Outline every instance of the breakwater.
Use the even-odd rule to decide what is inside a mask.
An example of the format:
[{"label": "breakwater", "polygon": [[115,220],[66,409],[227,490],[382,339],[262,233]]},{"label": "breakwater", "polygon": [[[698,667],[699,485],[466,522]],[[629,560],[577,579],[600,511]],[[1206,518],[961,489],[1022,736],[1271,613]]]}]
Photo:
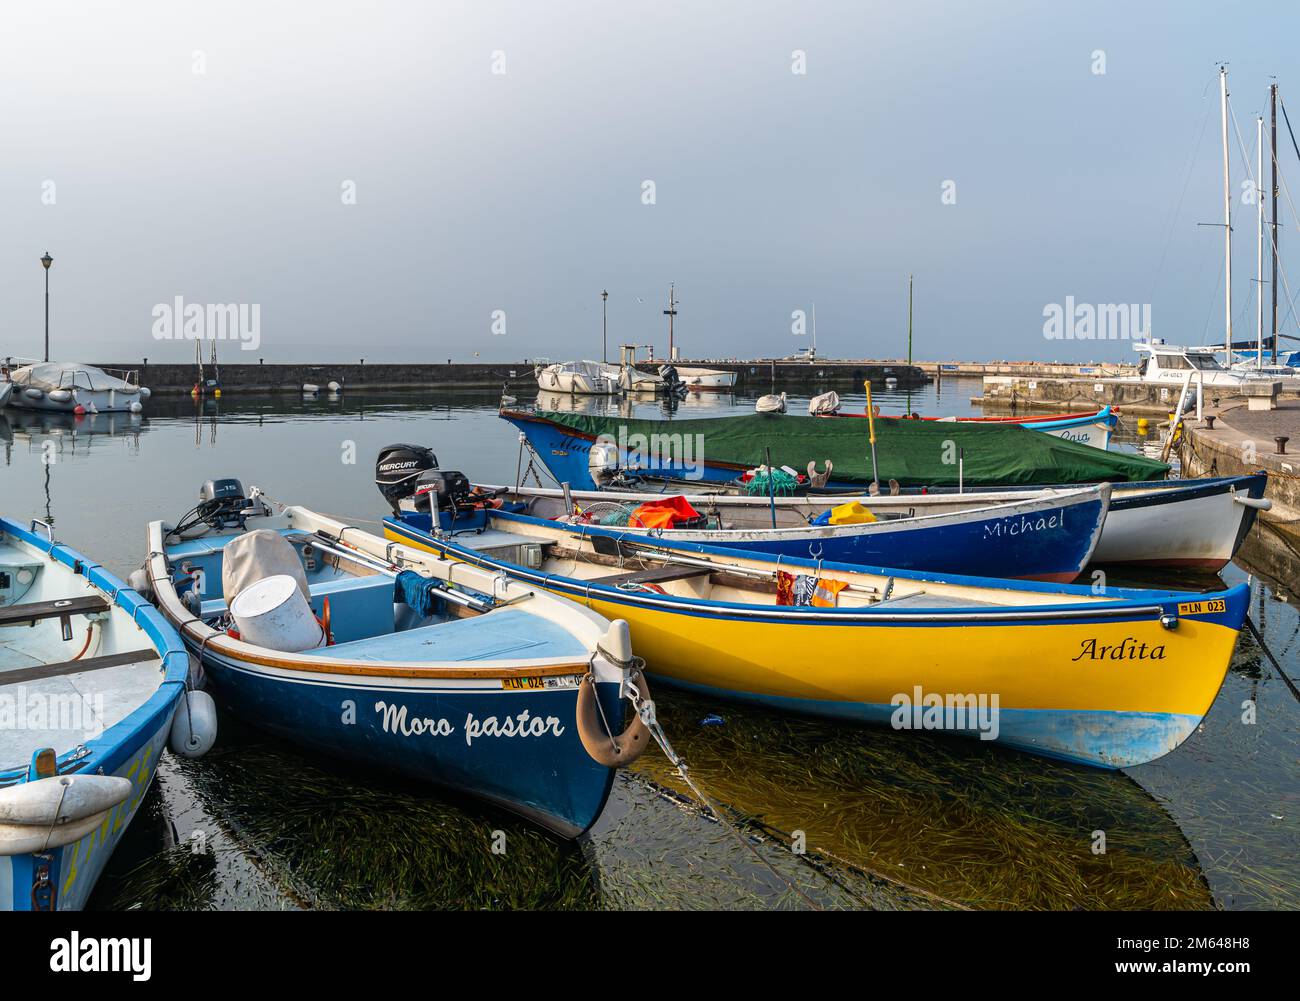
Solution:
[{"label": "breakwater", "polygon": [[[219,366],[221,392],[300,392],[304,383],[324,387],[335,381],[345,390],[414,390],[448,388],[529,390],[537,388],[531,361],[508,363],[356,363],[322,364],[240,363]],[[699,365],[737,373],[736,389],[761,392],[818,389],[860,389],[865,379],[881,385],[893,378],[901,388],[925,386],[930,378],[917,366],[885,362],[764,360],[703,362],[680,360],[679,365]],[[156,393],[189,393],[199,378],[194,364],[159,364],[148,362],[96,362],[105,369],[138,371],[140,383]],[[654,363],[639,365],[640,369],[653,370]]]}]

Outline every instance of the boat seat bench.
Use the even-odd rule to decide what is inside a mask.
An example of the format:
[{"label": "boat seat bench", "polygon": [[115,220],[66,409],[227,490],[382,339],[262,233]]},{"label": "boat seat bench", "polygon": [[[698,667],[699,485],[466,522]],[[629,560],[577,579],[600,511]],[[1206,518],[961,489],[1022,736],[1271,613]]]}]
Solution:
[{"label": "boat seat bench", "polygon": [[677,566],[669,565],[665,566],[594,578],[592,580],[601,584],[617,586],[624,584],[657,583],[679,580],[703,575],[709,573],[709,569],[691,566]]},{"label": "boat seat bench", "polygon": [[73,660],[0,672],[0,687],[12,684],[25,683],[53,677],[75,674],[116,667],[141,664],[159,660],[159,655],[156,649],[147,648],[79,660]]},{"label": "boat seat bench", "polygon": [[53,618],[107,611],[109,607],[107,600],[99,594],[88,594],[74,598],[19,604],[0,608],[0,625],[7,625]]}]

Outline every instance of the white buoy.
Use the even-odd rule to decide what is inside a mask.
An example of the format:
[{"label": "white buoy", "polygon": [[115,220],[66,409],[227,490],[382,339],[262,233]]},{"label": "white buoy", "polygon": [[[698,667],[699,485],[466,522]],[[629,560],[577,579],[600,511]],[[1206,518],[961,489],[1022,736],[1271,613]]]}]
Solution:
[{"label": "white buoy", "polygon": [[114,807],[126,800],[134,787],[129,779],[116,776],[86,774],[82,775],[60,775],[0,788],[0,856],[25,854],[71,844],[102,825]]},{"label": "white buoy", "polygon": [[318,393],[320,388],[318,385],[310,383],[304,383],[302,387],[302,392],[306,394],[314,394]]},{"label": "white buoy", "polygon": [[295,579],[287,574],[276,574],[243,588],[230,605],[230,611],[243,642],[284,652],[299,652],[320,647],[324,641],[323,631]]},{"label": "white buoy", "polygon": [[214,744],[217,733],[217,717],[215,704],[209,693],[199,690],[187,691],[178,705],[169,734],[169,746],[175,754],[188,758],[197,758],[207,753]]},{"label": "white buoy", "polygon": [[328,390],[331,392],[339,392],[342,388],[340,383],[336,381],[330,381],[327,385]]}]

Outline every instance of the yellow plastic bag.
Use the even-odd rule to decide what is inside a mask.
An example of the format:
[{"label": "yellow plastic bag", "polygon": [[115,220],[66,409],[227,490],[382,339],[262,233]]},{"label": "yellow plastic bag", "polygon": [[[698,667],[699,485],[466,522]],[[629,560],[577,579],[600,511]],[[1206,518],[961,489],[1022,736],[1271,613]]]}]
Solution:
[{"label": "yellow plastic bag", "polygon": [[859,524],[874,522],[876,519],[869,509],[856,500],[832,508],[828,524],[835,525]]}]

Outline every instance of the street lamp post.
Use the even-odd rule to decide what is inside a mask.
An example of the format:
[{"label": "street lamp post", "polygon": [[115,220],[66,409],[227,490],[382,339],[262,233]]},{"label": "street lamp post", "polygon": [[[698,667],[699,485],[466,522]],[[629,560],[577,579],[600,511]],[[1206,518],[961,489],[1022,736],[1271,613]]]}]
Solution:
[{"label": "street lamp post", "polygon": [[608,294],[607,290],[603,290],[601,294],[602,302],[602,361],[607,363],[607,302]]},{"label": "street lamp post", "polygon": [[45,274],[45,336],[44,359],[45,363],[49,361],[49,287],[48,280],[49,270],[53,260],[47,251],[40,260],[44,268]]}]

